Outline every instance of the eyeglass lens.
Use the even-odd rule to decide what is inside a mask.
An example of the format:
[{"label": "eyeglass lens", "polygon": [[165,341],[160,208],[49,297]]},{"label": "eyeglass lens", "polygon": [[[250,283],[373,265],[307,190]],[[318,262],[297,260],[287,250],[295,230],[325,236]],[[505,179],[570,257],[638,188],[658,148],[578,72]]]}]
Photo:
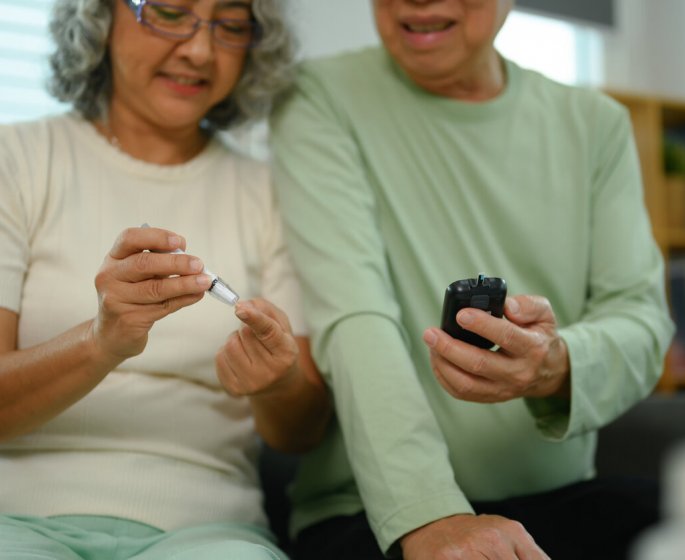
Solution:
[{"label": "eyeglass lens", "polygon": [[[153,29],[170,37],[182,39],[191,37],[201,25],[202,20],[185,6],[189,3],[179,2],[172,3],[146,2],[142,8],[141,17],[143,23]],[[209,24],[217,41],[229,46],[240,47],[247,47],[254,43],[256,36],[254,21],[248,4],[234,3],[224,5],[220,3],[215,11],[214,16]]]}]

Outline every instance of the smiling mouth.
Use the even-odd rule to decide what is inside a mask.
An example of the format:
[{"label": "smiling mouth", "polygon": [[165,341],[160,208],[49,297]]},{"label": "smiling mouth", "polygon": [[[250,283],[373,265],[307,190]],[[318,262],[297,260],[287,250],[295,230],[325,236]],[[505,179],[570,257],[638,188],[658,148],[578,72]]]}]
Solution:
[{"label": "smiling mouth", "polygon": [[207,83],[207,80],[200,78],[194,78],[183,76],[173,75],[169,74],[165,74],[166,77],[172,81],[180,85],[187,86],[199,86]]},{"label": "smiling mouth", "polygon": [[451,21],[445,21],[447,22],[431,23],[406,23],[402,24],[404,29],[412,33],[425,34],[436,33],[444,31],[455,25],[455,23]]}]

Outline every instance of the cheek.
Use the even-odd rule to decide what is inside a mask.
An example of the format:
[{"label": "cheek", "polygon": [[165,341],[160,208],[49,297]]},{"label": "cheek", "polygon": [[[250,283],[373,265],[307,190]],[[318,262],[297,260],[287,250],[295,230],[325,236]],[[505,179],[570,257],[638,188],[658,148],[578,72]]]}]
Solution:
[{"label": "cheek", "polygon": [[393,33],[393,20],[391,14],[381,6],[379,8],[378,4],[382,4],[382,2],[378,2],[374,13],[375,23],[377,31],[384,43],[390,40]]},{"label": "cheek", "polygon": [[235,87],[240,79],[245,68],[246,60],[246,56],[242,56],[240,57],[232,58],[225,61],[221,64],[217,86],[218,91],[217,93],[219,98],[222,99],[228,96]]},{"label": "cheek", "polygon": [[468,45],[477,46],[486,43],[491,42],[496,33],[497,27],[497,21],[496,14],[490,13],[484,13],[473,15],[464,27],[464,38]]}]

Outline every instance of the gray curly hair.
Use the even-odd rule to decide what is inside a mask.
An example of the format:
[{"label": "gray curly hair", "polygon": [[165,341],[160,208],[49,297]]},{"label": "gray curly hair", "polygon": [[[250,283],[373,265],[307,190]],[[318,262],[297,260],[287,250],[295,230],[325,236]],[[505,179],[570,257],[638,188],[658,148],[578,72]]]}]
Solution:
[{"label": "gray curly hair", "polygon": [[[69,103],[86,118],[91,120],[106,118],[112,89],[110,63],[107,46],[115,0],[55,0],[49,31],[57,48],[50,57],[51,76],[48,81],[48,91],[60,101]],[[287,25],[284,10],[284,0],[254,0],[252,7],[254,16],[261,28],[261,38],[257,45],[248,50],[245,66],[240,80],[229,96],[210,109],[201,126],[210,130],[220,130],[265,117],[278,97],[285,93],[292,80],[295,51],[294,39]]]}]

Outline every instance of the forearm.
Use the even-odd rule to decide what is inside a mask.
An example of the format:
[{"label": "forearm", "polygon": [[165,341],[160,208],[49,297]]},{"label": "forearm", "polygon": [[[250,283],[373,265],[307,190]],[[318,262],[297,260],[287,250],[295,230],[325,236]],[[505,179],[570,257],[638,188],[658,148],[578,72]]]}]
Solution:
[{"label": "forearm", "polygon": [[296,372],[276,390],[251,396],[250,400],[257,430],[267,444],[278,451],[289,453],[300,453],[311,449],[321,441],[332,413],[332,401],[328,390],[315,367],[311,357],[306,339],[296,338],[299,348],[299,358]]},{"label": "forearm", "polygon": [[273,449],[287,453],[300,453],[310,450],[322,440],[332,409],[329,393],[324,385],[316,385],[305,379],[301,380],[284,394],[251,396],[250,400],[257,430],[264,441]]},{"label": "forearm", "polygon": [[327,346],[327,354],[334,370],[332,376],[338,421],[345,436],[344,441],[360,493],[364,500],[371,526],[382,548],[386,550],[403,535],[430,522],[458,513],[472,513],[472,508],[456,482],[445,440],[417,377],[396,324],[387,318],[372,314],[359,315],[343,320],[336,326]]},{"label": "forearm", "polygon": [[0,441],[9,439],[31,431],[53,418],[88,394],[120,361],[100,354],[90,335],[92,322],[88,321],[77,326],[57,337],[34,347],[0,353]]},{"label": "forearm", "polygon": [[666,309],[660,285],[660,266],[651,274],[656,277],[655,288],[638,296],[619,298],[592,309],[580,322],[559,330],[568,351],[570,365],[569,388],[570,399],[558,394],[549,399],[529,399],[527,403],[537,420],[538,426],[547,437],[562,439],[600,428],[624,412],[636,402],[650,393],[661,375],[664,357],[673,332],[673,326]]}]

